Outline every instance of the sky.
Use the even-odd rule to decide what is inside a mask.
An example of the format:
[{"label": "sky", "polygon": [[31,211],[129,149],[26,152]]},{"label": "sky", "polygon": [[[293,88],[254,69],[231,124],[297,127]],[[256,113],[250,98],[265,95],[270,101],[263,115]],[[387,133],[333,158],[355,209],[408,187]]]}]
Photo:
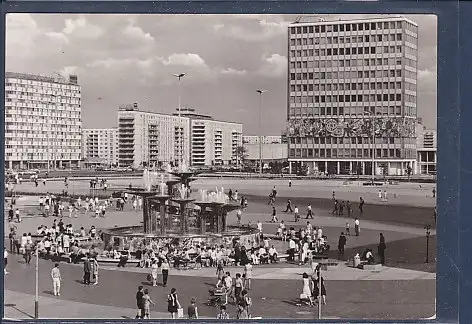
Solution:
[{"label": "sky", "polygon": [[[82,15],[60,14],[9,14],[7,18],[6,39],[6,71],[48,75],[61,74],[77,74],[82,91],[83,128],[108,128],[117,126],[117,110],[119,105],[137,102],[141,110],[165,113],[173,113],[178,106],[178,82],[172,73],[187,73],[181,82],[181,97],[182,107],[191,107],[200,113],[211,114],[215,119],[242,122],[245,134],[279,135],[285,127],[287,100],[287,26],[298,18],[292,15]],[[419,25],[418,98],[418,113],[428,128],[436,128],[437,91],[437,18],[431,15],[406,15]],[[376,16],[370,15],[319,15],[327,20],[350,19]],[[259,105],[257,89],[267,90],[263,96],[263,110],[262,133],[259,125]]]}]

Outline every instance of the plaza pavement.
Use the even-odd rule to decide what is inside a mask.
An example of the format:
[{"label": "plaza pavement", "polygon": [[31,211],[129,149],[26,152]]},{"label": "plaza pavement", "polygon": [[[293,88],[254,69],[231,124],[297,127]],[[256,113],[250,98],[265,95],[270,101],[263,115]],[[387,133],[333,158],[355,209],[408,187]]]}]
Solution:
[{"label": "plaza pavement", "polygon": [[[434,314],[435,274],[419,271],[387,267],[378,272],[370,272],[349,268],[342,264],[325,272],[328,295],[328,304],[324,310],[324,317],[337,318],[408,319],[428,317]],[[134,294],[137,284],[149,285],[145,279],[145,270],[133,267],[118,270],[111,266],[101,266],[99,287],[84,287],[81,283],[81,265],[60,264],[65,282],[59,303],[55,304],[51,293],[49,272],[52,265],[48,261],[40,260],[41,282],[40,294],[46,305],[65,309],[73,307],[78,309],[74,318],[93,318],[96,308],[105,310],[99,318],[125,318],[134,315]],[[254,310],[256,315],[264,314],[263,318],[316,318],[316,309],[294,307],[301,288],[300,275],[308,268],[285,264],[281,266],[274,265],[255,268],[252,297],[256,302]],[[201,315],[214,318],[216,310],[202,304],[208,297],[207,291],[215,282],[213,269],[185,271],[172,271],[170,285],[177,288],[184,305],[191,297],[197,297]],[[386,235],[388,246],[399,240],[414,239],[424,235],[424,230],[417,226],[393,224],[361,218],[361,237],[348,237],[348,248],[377,243],[380,230]],[[34,293],[34,267],[24,265],[21,259],[9,262],[10,273],[5,277],[6,303],[21,305],[28,298],[20,294],[30,295]],[[128,205],[125,212],[110,211],[105,218],[92,218],[88,215],[81,215],[77,218],[64,218],[66,223],[72,223],[77,230],[81,226],[89,228],[92,224],[99,228],[137,224],[141,221],[141,213],[131,211]],[[349,221],[353,230],[353,219],[330,216],[329,209],[314,207],[316,218],[310,221],[315,224],[320,224],[328,235],[331,245],[335,246],[339,233]],[[270,207],[264,203],[266,194],[273,187],[271,182],[258,190],[262,197],[250,199],[250,205],[243,217],[243,223],[270,219]],[[150,287],[153,291],[151,297],[164,302],[155,307],[154,318],[169,318],[165,308],[166,291],[161,287]],[[53,218],[31,217],[18,224],[20,232],[33,232],[41,223],[50,226]],[[291,220],[294,215],[281,213],[284,203],[283,199],[277,199],[278,217],[287,221],[287,226],[296,226]],[[275,232],[277,225],[264,221],[264,232]],[[279,195],[294,196],[298,192],[278,188]],[[303,189],[304,196],[313,196],[309,186]],[[229,223],[234,223],[236,219],[233,213],[229,219]],[[25,202],[33,202],[38,198],[25,198]],[[216,183],[205,183],[205,188],[210,188]],[[48,188],[53,184],[60,186],[59,182],[48,182]],[[238,188],[240,195],[244,192],[232,182],[233,188]],[[302,219],[298,226],[305,226],[306,220]],[[325,192],[329,200],[332,189]],[[14,306],[8,312],[19,312]],[[40,185],[37,189],[32,186],[33,190],[45,190]],[[48,310],[40,315],[48,318]],[[418,196],[416,189],[408,189]],[[409,202],[400,195],[399,200]],[[423,197],[426,202],[434,199]],[[87,188],[75,188],[88,192]],[[241,270],[230,268],[232,272]],[[54,317],[64,317],[57,313]],[[338,188],[337,196],[341,194]]]},{"label": "plaza pavement", "polygon": [[[72,310],[69,316],[86,317],[94,317],[94,311],[75,303],[81,303],[104,306],[101,318],[116,318],[116,316],[134,316],[133,308],[135,304],[134,296],[137,285],[143,285],[150,290],[151,298],[156,302],[154,318],[170,318],[166,313],[166,297],[171,287],[175,287],[182,305],[187,306],[191,297],[196,297],[200,315],[215,318],[217,310],[204,304],[208,297],[208,289],[212,288],[216,282],[215,275],[211,276],[212,269],[203,269],[201,274],[192,275],[193,270],[185,271],[171,270],[169,279],[168,288],[158,287],[150,287],[146,279],[146,270],[130,267],[118,270],[111,267],[100,267],[99,286],[83,286],[82,282],[82,265],[60,264],[63,281],[60,297],[53,297],[50,270],[53,265],[51,261],[39,260],[40,304],[55,305],[50,299],[60,300],[57,305],[64,303],[78,310]],[[340,269],[324,271],[328,303],[323,309],[323,316],[340,318],[409,319],[429,317],[434,314],[435,281],[432,275],[387,268],[379,273],[362,272],[354,277],[349,269]],[[314,319],[317,315],[316,308],[294,306],[302,289],[301,272],[309,270],[304,267],[295,267],[282,269],[258,266],[254,270],[255,277],[252,284],[253,314],[265,318],[287,318]],[[5,304],[22,305],[28,301],[24,295],[13,294],[9,292],[31,295],[29,302],[33,303],[34,285],[34,265],[26,265],[18,256],[12,256],[9,261],[9,274],[5,276]],[[229,304],[228,310],[234,317],[235,307]],[[52,313],[48,311],[40,314],[47,316]],[[31,314],[23,305],[22,311]],[[121,308],[123,312],[117,312],[115,308]],[[280,276],[274,281],[274,275]],[[238,270],[230,269],[233,273]]]},{"label": "plaza pavement", "polygon": [[[198,178],[190,184],[193,189],[206,189],[213,190],[217,187],[224,187],[226,191],[230,189],[238,191],[240,195],[250,195],[267,197],[275,185],[278,192],[278,197],[292,198],[297,197],[331,199],[333,190],[336,192],[336,197],[340,200],[358,201],[361,195],[367,204],[382,204],[378,198],[378,189],[387,190],[390,205],[398,205],[424,207],[435,207],[435,200],[432,196],[432,189],[436,187],[435,184],[401,183],[395,185],[385,184],[379,187],[363,186],[361,181],[357,181],[347,184],[342,180],[292,180],[292,188],[288,188],[288,180],[284,179],[231,179]],[[89,195],[89,181],[71,179],[67,189],[62,181],[48,181],[45,187],[41,184],[37,187],[31,182],[26,182],[15,186],[15,190],[33,192],[61,192],[65,190],[71,193]],[[131,184],[137,187],[143,187],[143,178],[114,178],[108,180],[108,192],[126,188]]]}]

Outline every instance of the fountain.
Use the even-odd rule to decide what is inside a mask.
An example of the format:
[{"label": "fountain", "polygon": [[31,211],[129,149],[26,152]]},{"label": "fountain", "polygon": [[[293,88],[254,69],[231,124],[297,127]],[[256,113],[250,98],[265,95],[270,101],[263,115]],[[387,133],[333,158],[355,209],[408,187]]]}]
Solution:
[{"label": "fountain", "polygon": [[[104,231],[104,240],[106,244],[123,245],[127,244],[131,245],[168,240],[196,239],[217,244],[242,238],[255,233],[253,229],[247,228],[234,228],[228,229],[226,219],[229,212],[239,208],[238,204],[230,201],[223,188],[216,187],[214,191],[201,189],[196,197],[192,197],[189,184],[197,173],[190,171],[186,165],[183,163],[174,171],[169,163],[166,168],[167,174],[158,174],[147,169],[143,170],[143,184],[141,188],[130,188],[125,192],[143,197],[143,225],[114,228]],[[200,212],[194,215],[194,205],[200,206]],[[195,221],[191,218],[195,216]]]}]

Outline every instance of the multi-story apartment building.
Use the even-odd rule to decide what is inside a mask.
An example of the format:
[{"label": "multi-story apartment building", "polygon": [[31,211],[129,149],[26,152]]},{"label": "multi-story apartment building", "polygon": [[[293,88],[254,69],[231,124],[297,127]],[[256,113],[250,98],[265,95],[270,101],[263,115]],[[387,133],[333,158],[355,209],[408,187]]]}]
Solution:
[{"label": "multi-story apartment building", "polygon": [[423,124],[420,119],[417,126],[417,165],[418,163],[417,172],[420,174],[436,174],[437,154],[437,134],[436,130],[427,129]]},{"label": "multi-story apartment building", "polygon": [[118,164],[118,128],[111,128],[109,129],[83,129],[82,144],[82,155],[85,161],[91,162],[89,164],[113,166]]},{"label": "multi-story apartment building", "polygon": [[405,17],[386,17],[375,19],[344,20],[334,21],[299,21],[290,25],[288,29],[288,74],[287,135],[289,139],[289,158],[291,171],[298,170],[304,164],[308,170],[339,174],[346,173],[371,174],[373,169],[376,174],[402,175],[408,169],[416,170],[416,142],[415,127],[417,112],[417,87],[418,25]]},{"label": "multi-story apartment building", "polygon": [[[267,136],[262,136],[262,144],[279,144],[283,143],[283,139],[281,135],[265,135]],[[253,135],[247,135],[243,136],[243,143],[246,144],[258,144],[260,140],[261,136]]]},{"label": "multi-story apartment building", "polygon": [[145,166],[156,166],[169,163],[177,164],[182,160],[189,166],[189,150],[190,122],[189,118],[150,112],[139,111],[137,102],[131,105],[124,105],[119,107],[118,116],[118,162],[120,166],[131,166],[135,168]]},{"label": "multi-story apartment building", "polygon": [[5,76],[5,167],[11,169],[61,167],[68,167],[77,166],[81,158],[81,139],[82,135],[81,106],[81,88],[75,75],[71,75],[67,78],[60,76],[51,77],[19,73],[7,72]]},{"label": "multi-story apartment building", "polygon": [[[238,147],[242,147],[242,137],[243,127],[241,123],[230,122],[214,120],[211,116],[195,113],[195,110],[191,108],[185,108],[180,111],[180,115],[190,119],[191,130],[190,137],[190,158],[192,166],[227,165],[239,165],[241,157],[238,152]],[[173,115],[178,115],[178,111]]]}]

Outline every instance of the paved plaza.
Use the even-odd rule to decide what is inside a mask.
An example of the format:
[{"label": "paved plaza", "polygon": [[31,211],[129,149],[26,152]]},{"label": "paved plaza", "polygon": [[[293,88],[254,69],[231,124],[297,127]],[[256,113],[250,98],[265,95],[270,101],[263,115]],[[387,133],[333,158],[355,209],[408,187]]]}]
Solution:
[{"label": "paved plaza", "polygon": [[[323,317],[330,318],[413,319],[434,316],[435,284],[434,262],[435,250],[433,239],[430,257],[432,266],[424,266],[425,222],[432,222],[432,209],[435,203],[432,193],[433,185],[406,183],[382,186],[391,197],[387,203],[379,202],[377,196],[378,188],[365,187],[358,183],[343,185],[342,181],[314,181],[296,180],[290,189],[286,180],[258,180],[198,179],[191,184],[193,189],[223,187],[227,190],[232,189],[249,198],[249,206],[243,217],[243,223],[262,221],[265,233],[275,233],[277,225],[269,222],[271,207],[267,205],[268,194],[274,185],[278,190],[278,198],[275,205],[279,216],[289,227],[305,226],[304,214],[308,203],[312,204],[315,215],[312,223],[323,227],[323,233],[328,236],[328,242],[336,251],[337,240],[347,221],[354,227],[352,218],[333,216],[331,194],[334,189],[337,198],[356,202],[361,195],[366,202],[364,213],[361,218],[361,233],[360,237],[348,236],[345,256],[340,258],[335,250],[329,255],[342,261],[336,266],[323,273],[326,283],[328,305],[323,308]],[[134,296],[136,288],[139,284],[148,285],[146,275],[150,270],[128,266],[122,270],[112,266],[100,266],[100,285],[92,287],[81,284],[82,265],[60,264],[64,282],[60,298],[51,295],[52,287],[50,277],[51,261],[40,260],[40,301],[42,318],[110,318],[119,319],[134,318]],[[254,282],[251,294],[253,301],[253,315],[265,318],[289,318],[314,319],[317,315],[317,308],[299,307],[295,305],[302,288],[301,274],[308,270],[301,266],[284,263],[273,265],[260,265],[254,267]],[[5,317],[26,318],[32,314],[34,287],[34,265],[27,266],[21,258],[11,256],[9,262],[9,274],[5,276]],[[204,305],[208,297],[208,291],[216,283],[214,267],[200,270],[171,271],[168,287],[176,287],[181,302],[185,308],[192,297],[197,297],[200,316],[215,318],[217,309]],[[66,224],[71,222],[75,229],[95,225],[98,229],[116,226],[138,225],[142,220],[142,213],[132,211],[128,205],[123,212],[109,210],[105,218],[92,218],[90,214],[82,214],[75,218],[64,218]],[[381,231],[387,239],[386,266],[377,272],[356,269],[346,266],[344,261],[369,246],[376,246]],[[156,304],[151,318],[169,318],[166,308],[166,298],[169,288],[157,287],[148,287]],[[30,182],[16,186],[16,191],[41,192],[60,192],[65,189],[63,181],[48,181],[45,188],[41,183],[37,188]],[[25,218],[18,226],[18,233],[35,232],[36,228],[43,224],[50,226],[53,219],[35,216]],[[302,220],[298,225],[294,223],[292,214],[283,212],[287,198],[292,198],[293,204],[299,204]],[[67,192],[88,196],[88,180],[77,181],[71,179]],[[137,186],[142,183],[142,179],[108,179],[110,191],[127,186],[131,183]],[[37,197],[25,197],[18,200],[18,204],[30,205],[37,204]],[[286,243],[273,241],[278,250],[283,251],[287,248]],[[233,212],[227,220],[230,225],[237,221]],[[232,274],[242,272],[242,268],[227,268]],[[236,308],[230,304],[229,311],[234,317]],[[103,314],[99,313],[97,306],[103,306]]]}]

